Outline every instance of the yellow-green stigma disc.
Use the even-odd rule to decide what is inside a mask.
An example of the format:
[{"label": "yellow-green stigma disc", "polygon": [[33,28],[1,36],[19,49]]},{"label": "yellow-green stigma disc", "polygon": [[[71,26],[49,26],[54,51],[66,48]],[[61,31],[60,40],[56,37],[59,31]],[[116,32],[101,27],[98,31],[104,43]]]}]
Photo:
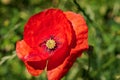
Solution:
[{"label": "yellow-green stigma disc", "polygon": [[54,49],[56,45],[56,44],[55,40],[51,39],[50,39],[46,41],[46,45],[48,49]]}]

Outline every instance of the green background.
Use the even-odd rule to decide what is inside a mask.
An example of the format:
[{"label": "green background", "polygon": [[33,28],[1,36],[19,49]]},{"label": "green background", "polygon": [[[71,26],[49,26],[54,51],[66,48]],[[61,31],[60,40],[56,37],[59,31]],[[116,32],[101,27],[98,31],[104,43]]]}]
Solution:
[{"label": "green background", "polygon": [[[71,11],[82,14],[85,18],[87,22],[89,30],[89,44],[93,46],[93,51],[89,51],[89,53],[85,53],[81,56],[82,57],[77,59],[73,66],[70,70],[65,76],[62,80],[120,80],[120,0],[76,0],[80,6],[77,6],[77,4],[75,4],[74,0],[0,0],[0,80],[47,80],[47,78],[45,72],[39,76],[38,77],[34,77],[29,74],[25,68],[23,62],[19,60],[17,56],[15,54],[15,47],[16,41],[21,40],[23,37],[23,32],[24,24],[26,23],[30,16],[43,10],[49,8],[59,8],[63,10],[64,11]],[[88,71],[89,63],[90,61],[90,68],[88,73]]]}]

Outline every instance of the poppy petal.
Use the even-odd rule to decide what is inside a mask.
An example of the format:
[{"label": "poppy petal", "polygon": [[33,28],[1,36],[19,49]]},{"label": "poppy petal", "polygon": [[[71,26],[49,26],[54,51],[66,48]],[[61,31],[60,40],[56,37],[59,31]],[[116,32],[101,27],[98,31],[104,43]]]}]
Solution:
[{"label": "poppy petal", "polygon": [[[34,67],[32,66],[31,65],[39,66],[41,64],[37,64],[41,62],[33,62],[29,63],[31,62],[27,63],[27,61],[25,64],[28,71],[28,72],[34,76],[37,76],[41,74],[43,70],[39,69],[32,68]],[[33,63],[33,64],[32,65],[32,63]]]},{"label": "poppy petal", "polygon": [[37,47],[39,48],[33,48],[29,54],[29,55],[26,56],[24,60],[24,62],[29,72],[34,76],[35,76],[39,75],[42,71],[43,70],[44,70],[46,66],[47,60],[49,58],[49,54],[44,53],[44,52],[43,48]]},{"label": "poppy petal", "polygon": [[76,41],[76,46],[71,50],[71,54],[74,53],[79,53],[77,52],[82,51],[88,49],[88,29],[85,21],[83,17],[79,14],[74,13],[69,11],[70,12],[65,12],[66,16],[71,23],[72,23],[74,31],[75,31],[76,39],[77,43]]},{"label": "poppy petal", "polygon": [[62,64],[55,68],[51,70],[47,71],[48,80],[60,80],[68,71],[72,66],[74,62],[75,62],[77,57],[78,57],[79,54],[75,54],[77,55],[71,55],[66,58]]},{"label": "poppy petal", "polygon": [[46,62],[48,57],[48,55],[44,54],[40,54],[40,52],[44,51],[40,49],[42,48],[34,49],[36,48],[33,49],[28,46],[24,40],[20,41],[18,41],[16,45],[16,51],[19,58],[22,59],[22,60],[25,64],[29,72],[34,76],[35,76],[39,75],[46,66]]},{"label": "poppy petal", "polygon": [[[76,41],[76,45],[74,48],[73,46],[69,56],[67,57],[66,58],[64,62],[56,68],[52,69],[53,70],[48,70],[47,74],[48,76],[48,80],[59,80],[66,74],[73,64],[75,62],[76,58],[82,54],[82,51],[88,48],[88,44],[87,40],[88,34],[87,36],[88,31],[86,23],[84,19],[81,15],[73,13],[74,12],[65,12],[65,14],[68,19],[71,23],[73,27],[75,34]],[[74,41],[75,43],[75,40]]]},{"label": "poppy petal", "polygon": [[[72,34],[70,31],[72,31],[71,27],[70,26],[70,22],[68,25],[68,21],[65,21],[65,16],[61,10],[57,9],[49,9],[47,10],[46,10],[37,14],[36,14],[31,17],[30,18],[26,24],[24,28],[24,39],[28,45],[32,46],[30,47],[35,47],[42,43],[50,37],[52,37],[57,36],[55,35],[61,33],[59,32],[63,33],[67,33],[63,35],[68,35],[66,36],[68,39],[68,43],[71,44],[72,36],[71,38]],[[63,22],[62,20],[63,18]]]},{"label": "poppy petal", "polygon": [[18,41],[16,44],[16,51],[17,55],[20,59],[24,60],[24,57],[29,54],[29,53],[31,49],[26,43],[24,40],[20,40],[22,41]]}]

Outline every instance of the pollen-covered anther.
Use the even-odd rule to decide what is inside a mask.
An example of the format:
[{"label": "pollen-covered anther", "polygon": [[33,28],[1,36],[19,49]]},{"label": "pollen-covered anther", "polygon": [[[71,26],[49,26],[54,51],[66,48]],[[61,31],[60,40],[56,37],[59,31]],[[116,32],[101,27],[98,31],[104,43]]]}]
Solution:
[{"label": "pollen-covered anther", "polygon": [[56,45],[56,44],[55,40],[51,39],[50,39],[46,41],[46,47],[49,49],[54,49]]}]

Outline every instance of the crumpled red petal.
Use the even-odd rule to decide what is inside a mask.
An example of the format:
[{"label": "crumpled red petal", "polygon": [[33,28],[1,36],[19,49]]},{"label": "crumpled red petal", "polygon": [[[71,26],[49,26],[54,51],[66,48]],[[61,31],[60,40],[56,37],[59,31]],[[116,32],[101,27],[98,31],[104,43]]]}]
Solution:
[{"label": "crumpled red petal", "polygon": [[45,69],[47,61],[47,58],[50,56],[45,54],[40,54],[39,50],[34,49],[36,50],[31,51],[29,55],[25,57],[25,58],[24,62],[29,72],[34,76],[38,76],[42,71],[43,70]]},{"label": "crumpled red petal", "polygon": [[75,31],[76,37],[76,42],[77,40],[76,45],[73,49],[73,46],[70,54],[61,65],[56,68],[54,68],[54,69],[47,72],[48,78],[48,80],[60,80],[68,71],[71,67],[75,61],[77,57],[81,55],[83,50],[86,50],[88,47],[88,40],[87,42],[88,33],[87,35],[88,31],[86,23],[84,19],[81,15],[73,13],[74,12],[65,12],[66,15],[69,21],[72,23],[74,31]]},{"label": "crumpled red petal", "polygon": [[44,41],[48,39],[49,39],[50,36],[53,37],[62,33],[64,33],[64,34],[67,38],[67,42],[68,42],[70,46],[72,39],[71,35],[72,37],[72,30],[70,26],[70,23],[67,22],[70,22],[65,20],[67,20],[65,16],[61,10],[57,9],[49,9],[47,10],[46,10],[37,14],[36,14],[31,17],[30,18],[24,28],[24,39],[28,45],[32,46],[30,47],[35,47],[37,46]]},{"label": "crumpled red petal", "polygon": [[24,60],[24,57],[29,54],[29,53],[31,50],[31,49],[26,43],[24,40],[20,40],[22,41],[18,41],[16,44],[16,51],[17,55],[20,59]]},{"label": "crumpled red petal", "polygon": [[[25,65],[29,73],[33,75],[33,76],[37,76],[41,74],[43,70],[39,69],[38,69],[33,68],[33,66],[30,66],[30,64],[29,64],[25,62]],[[39,65],[39,67],[41,63],[39,64],[38,65],[39,62],[38,63],[34,62],[33,61],[34,64],[31,63],[31,64],[32,65],[37,64],[37,65],[34,65],[36,66]]]},{"label": "crumpled red petal", "polygon": [[16,45],[16,51],[18,56],[25,64],[28,70],[31,74],[35,76],[39,75],[46,66],[46,62],[48,57],[48,55],[44,54],[40,54],[40,52],[44,51],[39,48],[37,49],[30,48],[23,39],[22,41],[18,41]]},{"label": "crumpled red petal", "polygon": [[72,55],[68,56],[62,64],[56,68],[53,69],[49,71],[47,71],[48,80],[61,80],[61,79],[69,70],[72,66],[73,64],[76,60],[79,55],[80,53],[81,55],[81,52],[75,55]]},{"label": "crumpled red petal", "polygon": [[86,24],[86,22],[83,17],[84,16],[82,16],[79,14],[74,13],[69,11],[70,12],[64,12],[66,15],[69,21],[72,23],[74,31],[75,31],[76,37],[76,46],[71,50],[71,54],[76,53],[80,51],[84,51],[84,50],[88,49],[88,28]]}]

